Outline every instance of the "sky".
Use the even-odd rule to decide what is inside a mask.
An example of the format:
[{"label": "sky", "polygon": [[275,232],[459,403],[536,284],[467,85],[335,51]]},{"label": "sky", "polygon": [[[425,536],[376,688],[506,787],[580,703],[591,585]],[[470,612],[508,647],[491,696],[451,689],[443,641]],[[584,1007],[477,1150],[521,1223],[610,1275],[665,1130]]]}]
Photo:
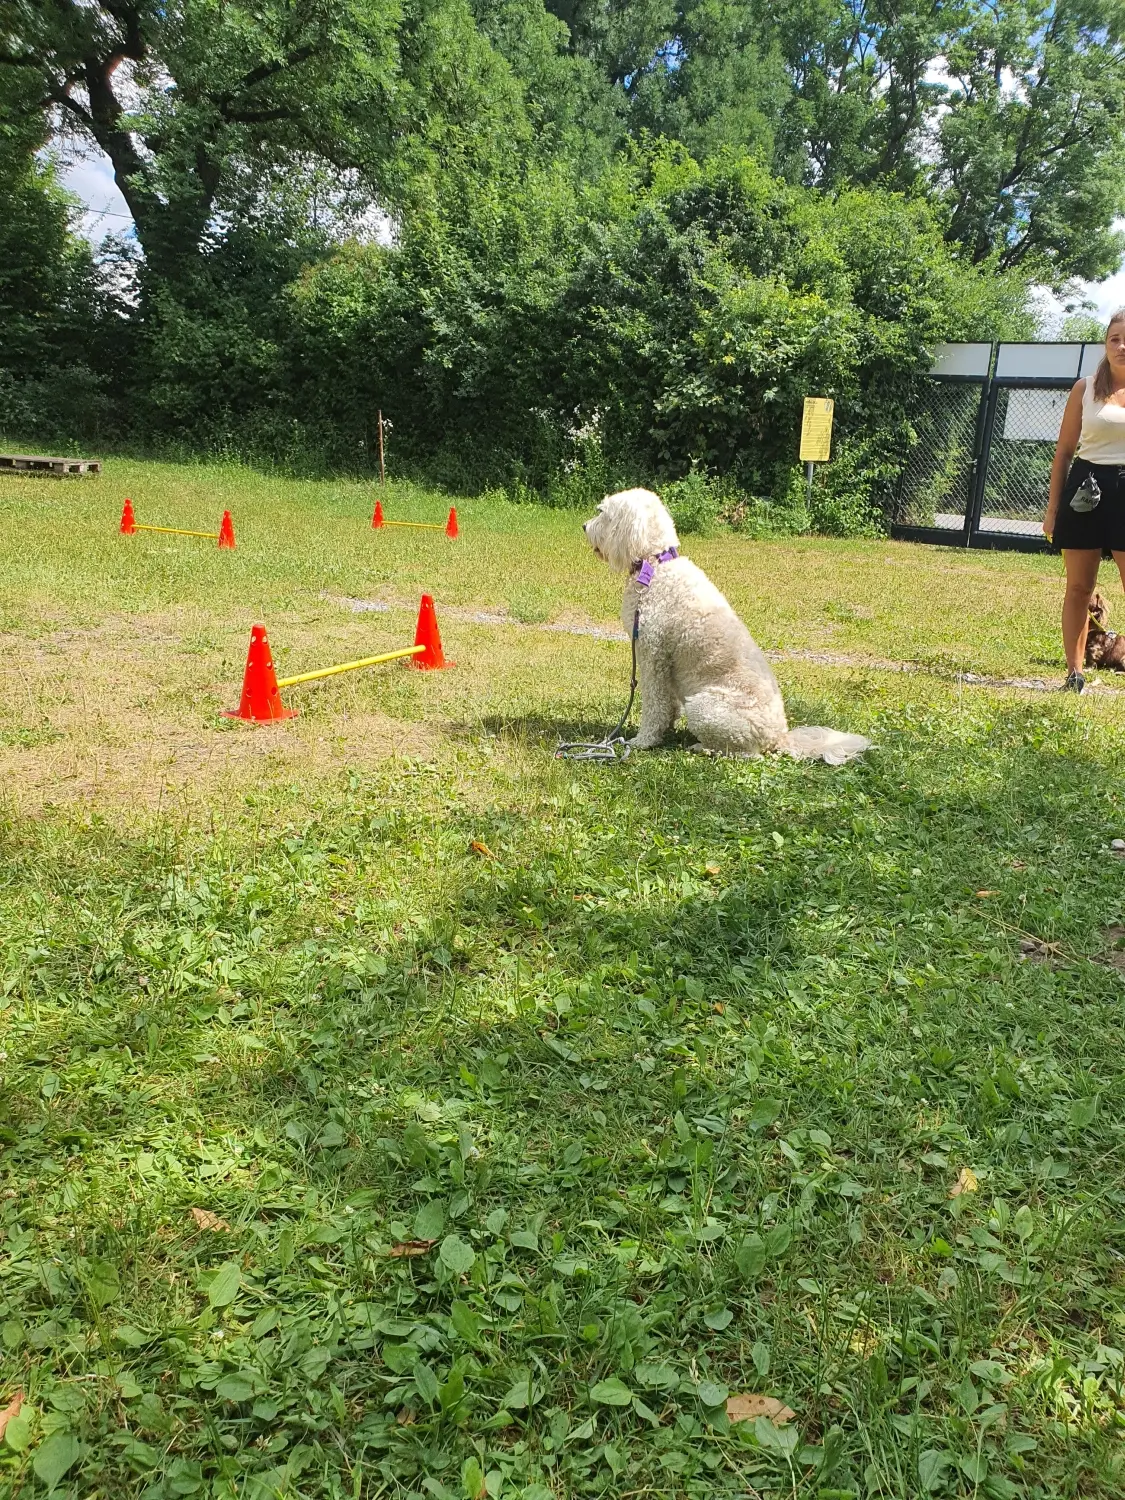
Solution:
[{"label": "sky", "polygon": [[[83,233],[96,244],[108,232],[127,232],[131,225],[131,218],[124,200],[116,186],[109,159],[92,147],[81,156],[75,156],[61,167],[59,175],[63,185],[87,206],[83,216]],[[1105,322],[1113,311],[1125,306],[1125,264],[1117,273],[1100,283],[1084,283],[1084,290],[1095,306],[1097,316]],[[1040,301],[1048,322],[1060,322],[1065,314],[1061,304],[1047,294]],[[1125,231],[1125,220],[1119,220],[1114,227]]]},{"label": "sky", "polygon": [[[56,169],[59,182],[82,203],[81,231],[96,246],[107,233],[131,234],[133,225],[128,207],[115,182],[109,158],[91,143],[68,143],[66,154],[56,157]],[[374,205],[361,215],[348,220],[349,230],[363,242],[393,243],[394,228],[391,220]]]},{"label": "sky", "polygon": [[58,173],[61,184],[87,206],[83,214],[81,227],[87,238],[96,243],[108,232],[126,232],[132,227],[132,220],[125,202],[116,185],[109,158],[91,146],[84,154],[60,163]]},{"label": "sky", "polygon": [[[1111,313],[1125,306],[1125,267],[1102,283],[1086,283],[1089,297],[1096,303],[1097,315],[1106,322]],[[1125,231],[1125,220],[1120,220],[1115,222],[1115,228]]]}]

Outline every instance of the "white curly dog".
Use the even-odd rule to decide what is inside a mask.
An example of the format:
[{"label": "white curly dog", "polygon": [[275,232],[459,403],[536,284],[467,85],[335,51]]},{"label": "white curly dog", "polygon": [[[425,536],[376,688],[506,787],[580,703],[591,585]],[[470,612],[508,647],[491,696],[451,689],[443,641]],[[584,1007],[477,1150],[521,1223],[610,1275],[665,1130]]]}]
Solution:
[{"label": "white curly dog", "polygon": [[640,726],[631,746],[640,751],[658,746],[681,714],[703,750],[755,757],[774,750],[797,758],[841,764],[863,753],[872,743],[862,736],[819,727],[789,728],[779,684],[765,656],[721,592],[693,562],[679,555],[679,541],[672,517],[656,494],[640,487],[606,497],[583,530],[596,555],[616,571],[628,574],[622,606],[622,622],[631,634],[637,619],[637,659],[641,704]]}]

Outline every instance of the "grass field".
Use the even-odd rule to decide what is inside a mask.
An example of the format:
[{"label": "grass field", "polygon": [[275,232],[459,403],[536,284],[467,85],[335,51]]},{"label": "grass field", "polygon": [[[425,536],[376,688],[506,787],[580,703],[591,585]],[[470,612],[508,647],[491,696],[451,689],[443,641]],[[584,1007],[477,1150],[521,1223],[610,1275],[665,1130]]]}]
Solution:
[{"label": "grass field", "polygon": [[[4,479],[0,493],[0,1414],[1,1495],[239,1500],[713,1497],[1117,1497],[1125,1488],[1124,862],[1109,845],[1124,832],[1125,697],[1103,690],[1082,699],[964,682],[956,675],[1060,679],[1058,561],[869,542],[688,540],[778,663],[792,719],[870,732],[879,749],[849,767],[698,760],[675,746],[616,767],[557,763],[558,738],[601,733],[623,707],[628,672],[614,581],[586,551],[574,515],[459,500],[462,535],[370,531],[371,488],[272,480],[243,470],[119,464],[87,484]],[[298,719],[258,728],[218,717],[236,702],[250,623],[266,622],[279,670],[292,673],[409,643],[421,591],[435,594],[450,672],[381,668],[289,691]],[[210,530],[232,508],[239,548],[115,530],[125,493],[142,521]],[[387,515],[443,521],[449,498],[389,485]]]}]

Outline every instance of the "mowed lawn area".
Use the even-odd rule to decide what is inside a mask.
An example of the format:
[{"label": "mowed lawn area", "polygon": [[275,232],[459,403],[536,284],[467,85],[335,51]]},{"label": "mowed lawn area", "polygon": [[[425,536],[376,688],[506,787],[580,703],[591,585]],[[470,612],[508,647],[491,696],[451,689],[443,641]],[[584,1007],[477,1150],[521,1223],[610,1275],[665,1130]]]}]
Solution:
[{"label": "mowed lawn area", "polygon": [[[667,1497],[1117,1497],[1125,1491],[1125,864],[1125,699],[1109,677],[1083,699],[959,677],[1061,681],[1059,560],[868,542],[684,539],[777,660],[792,719],[868,732],[879,748],[848,767],[699,759],[678,743],[617,766],[557,762],[557,740],[601,735],[624,707],[630,658],[617,619],[620,584],[586,550],[575,514],[458,499],[461,533],[370,530],[371,485],[282,481],[240,469],[109,462],[98,481],[0,481],[0,1495],[90,1500]],[[280,674],[410,645],[421,592],[434,594],[450,670],[428,674],[394,665],[286,690],[297,719],[261,728],[232,721],[251,623],[266,623]],[[184,537],[116,532],[126,494],[141,522],[213,531],[231,508],[238,550]],[[450,498],[393,483],[382,496],[387,518],[445,521]]]}]

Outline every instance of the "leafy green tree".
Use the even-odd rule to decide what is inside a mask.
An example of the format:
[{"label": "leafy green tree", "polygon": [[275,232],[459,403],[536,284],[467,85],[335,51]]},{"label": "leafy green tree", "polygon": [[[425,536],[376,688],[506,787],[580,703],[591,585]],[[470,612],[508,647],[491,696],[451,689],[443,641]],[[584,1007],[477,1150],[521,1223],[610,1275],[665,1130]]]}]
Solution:
[{"label": "leafy green tree", "polygon": [[949,37],[945,53],[950,77],[949,108],[937,126],[939,160],[929,177],[947,216],[948,235],[980,263],[995,255],[1001,268],[1019,268],[1037,278],[1058,284],[1071,276],[1098,280],[1118,268],[1125,239],[1109,227],[1125,210],[1125,11],[1117,0],[1010,0],[999,11],[982,4],[967,7],[965,23]]},{"label": "leafy green tree", "polygon": [[0,0],[0,66],[34,79],[34,104],[104,150],[133,217],[149,266],[158,274],[173,277],[180,262],[199,254],[206,232],[246,181],[286,172],[308,160],[362,175],[370,195],[387,206],[405,202],[416,178],[456,162],[479,172],[528,130],[511,72],[479,33],[463,0],[99,0]]},{"label": "leafy green tree", "polygon": [[1106,331],[1106,322],[1089,311],[1071,313],[1063,321],[1058,334],[1060,340],[1078,342],[1100,342],[1104,339]]},{"label": "leafy green tree", "polygon": [[882,182],[930,197],[942,216],[946,237],[979,265],[989,261],[1057,286],[1075,276],[1097,279],[1116,267],[1125,246],[1111,224],[1125,209],[1125,11],[1116,0],[961,0],[762,0],[762,14],[785,60],[793,85],[778,128],[778,162],[789,174],[826,187]]},{"label": "leafy green tree", "polygon": [[529,158],[561,151],[596,158],[587,148],[599,108],[611,138],[612,109],[592,67],[567,53],[564,29],[534,0],[482,6],[479,25],[468,0],[57,0],[0,0],[0,119],[41,132],[49,126],[91,141],[107,153],[133,218],[143,256],[132,322],[141,336],[131,365],[133,421],[143,430],[174,433],[205,444],[238,426],[263,447],[277,447],[277,431],[291,431],[272,404],[278,350],[291,309],[284,287],[364,218],[384,228],[425,209],[433,183],[485,185]]},{"label": "leafy green tree", "polygon": [[783,60],[791,84],[778,120],[776,164],[791,178],[824,187],[880,181],[908,191],[920,185],[920,160],[933,114],[944,107],[947,92],[940,76],[940,60],[945,45],[948,10],[939,0],[906,0],[901,4],[888,4],[886,0],[764,0],[757,9]]},{"label": "leafy green tree", "polygon": [[567,26],[574,51],[591,58],[612,86],[627,90],[633,80],[650,67],[661,52],[673,46],[679,7],[675,0],[546,0],[546,8]]},{"label": "leafy green tree", "polygon": [[957,261],[926,206],[873,187],[830,196],[773,178],[756,159],[730,151],[701,166],[676,145],[621,160],[594,185],[579,185],[564,171],[537,171],[493,194],[442,198],[406,223],[397,249],[346,247],[304,273],[293,290],[295,325],[283,360],[291,405],[320,434],[339,432],[341,455],[363,448],[365,415],[380,406],[394,418],[396,453],[458,484],[517,483],[564,500],[618,479],[678,479],[692,471],[726,477],[739,492],[759,497],[785,495],[791,487],[802,398],[814,392],[840,398],[837,456],[821,494],[820,524],[843,531],[873,525],[872,495],[895,474],[908,434],[907,404],[941,339],[1022,334],[1023,282]]},{"label": "leafy green tree", "polygon": [[754,150],[768,160],[772,154],[776,118],[789,90],[776,47],[762,43],[762,29],[754,8],[738,0],[690,0],[677,6],[668,37],[657,48],[651,60],[637,69],[628,81],[632,129],[680,141],[700,160],[727,146]]},{"label": "leafy green tree", "polygon": [[51,168],[39,166],[26,141],[0,135],[0,200],[4,205],[0,224],[0,365],[17,372],[39,372],[44,365],[56,362],[75,323],[74,293],[82,286],[89,268],[89,257],[70,236],[67,205],[55,182]]},{"label": "leafy green tree", "polygon": [[788,85],[775,47],[760,48],[762,29],[757,9],[741,0],[643,0],[625,5],[600,0],[547,0],[548,8],[566,24],[574,51],[592,60],[618,95],[630,131],[636,136],[646,133],[680,141],[701,158],[724,146],[751,147],[770,155],[774,120],[786,97]]},{"label": "leafy green tree", "polygon": [[578,161],[586,170],[599,167],[623,136],[619,107],[611,85],[590,58],[569,48],[569,28],[539,0],[470,0],[479,31],[509,65],[522,86],[524,109],[533,127],[533,154],[540,160],[557,154]]},{"label": "leafy green tree", "polygon": [[[57,184],[53,167],[37,158],[43,142],[41,120],[25,116],[19,124],[0,128],[0,429],[12,437],[50,431],[79,434],[107,416],[106,404],[91,366],[109,360],[121,324],[100,285],[89,244],[71,229],[72,203]],[[0,80],[0,89],[11,89],[26,87],[20,80]]]},{"label": "leafy green tree", "polygon": [[622,6],[610,0],[550,0],[551,8],[570,28],[572,47],[593,59],[626,100],[629,128],[679,139],[704,156],[726,144],[762,150],[782,176],[827,190],[879,184],[928,198],[938,209],[947,239],[976,264],[993,263],[1059,287],[1072,277],[1098,279],[1116,267],[1125,246],[1111,225],[1125,210],[1125,9],[1119,0],[922,0],[648,0]]}]

